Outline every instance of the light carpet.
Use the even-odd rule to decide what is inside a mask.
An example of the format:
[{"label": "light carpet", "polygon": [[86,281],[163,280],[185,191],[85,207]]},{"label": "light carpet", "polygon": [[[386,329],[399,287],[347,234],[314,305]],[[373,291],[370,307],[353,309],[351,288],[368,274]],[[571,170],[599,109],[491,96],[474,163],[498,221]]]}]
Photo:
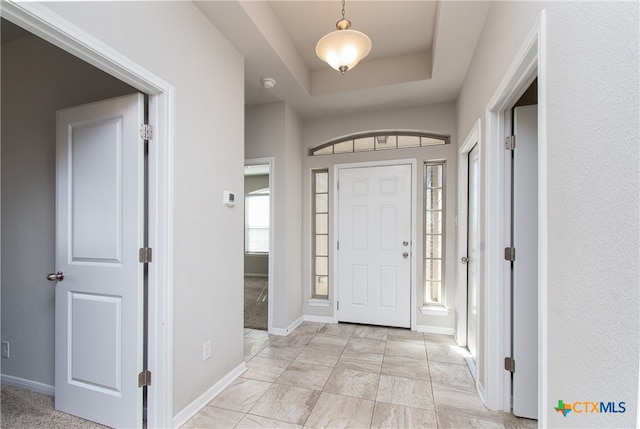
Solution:
[{"label": "light carpet", "polygon": [[265,277],[247,277],[244,278],[244,327],[254,329],[267,330],[268,318],[268,279]]},{"label": "light carpet", "polygon": [[76,429],[102,429],[106,427],[54,409],[54,397],[43,394],[18,388],[12,386],[2,385],[1,390],[0,425],[1,429],[32,429],[36,428],[53,429],[63,428]]}]

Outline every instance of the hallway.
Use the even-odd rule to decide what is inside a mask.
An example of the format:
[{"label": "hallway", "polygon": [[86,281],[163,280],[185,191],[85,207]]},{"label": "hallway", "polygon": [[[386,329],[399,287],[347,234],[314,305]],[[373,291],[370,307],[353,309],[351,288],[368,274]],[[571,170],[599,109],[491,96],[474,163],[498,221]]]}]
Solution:
[{"label": "hallway", "polygon": [[463,349],[457,347],[450,336],[412,332],[407,330],[359,325],[304,322],[286,337],[268,335],[265,331],[245,329],[245,358],[248,369],[182,428],[254,428],[258,427],[317,428],[421,428],[533,428],[538,426],[536,421],[516,418],[509,414],[487,410],[480,401],[473,385],[473,380],[465,362]]}]

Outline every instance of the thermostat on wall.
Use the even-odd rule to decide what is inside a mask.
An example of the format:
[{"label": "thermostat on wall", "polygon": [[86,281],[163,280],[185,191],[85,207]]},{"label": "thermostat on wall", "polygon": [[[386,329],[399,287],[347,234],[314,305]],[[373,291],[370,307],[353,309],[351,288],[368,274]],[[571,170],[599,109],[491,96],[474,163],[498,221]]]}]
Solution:
[{"label": "thermostat on wall", "polygon": [[230,191],[224,191],[223,196],[223,201],[224,205],[231,207],[235,206],[235,193]]}]

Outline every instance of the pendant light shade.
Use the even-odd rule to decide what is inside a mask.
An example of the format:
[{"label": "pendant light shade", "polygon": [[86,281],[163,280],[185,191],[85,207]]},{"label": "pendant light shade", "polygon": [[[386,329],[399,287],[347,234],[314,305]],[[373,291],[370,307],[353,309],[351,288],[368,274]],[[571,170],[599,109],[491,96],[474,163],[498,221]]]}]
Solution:
[{"label": "pendant light shade", "polygon": [[327,63],[334,69],[343,73],[354,68],[360,61],[368,55],[371,49],[372,45],[370,38],[363,33],[355,30],[350,30],[351,22],[344,17],[345,13],[343,0],[342,17],[336,24],[337,30],[322,37],[318,42],[316,46],[316,53],[318,57]]},{"label": "pendant light shade", "polygon": [[346,29],[332,32],[322,37],[316,45],[316,53],[318,57],[327,63],[334,69],[343,73],[354,68],[360,61],[369,54],[372,46],[371,40],[364,33],[354,30]]}]

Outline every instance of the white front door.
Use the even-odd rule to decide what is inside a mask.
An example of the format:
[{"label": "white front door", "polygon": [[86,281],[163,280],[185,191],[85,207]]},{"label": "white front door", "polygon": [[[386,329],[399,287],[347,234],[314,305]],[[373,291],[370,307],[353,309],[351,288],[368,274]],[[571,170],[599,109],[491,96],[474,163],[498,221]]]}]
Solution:
[{"label": "white front door", "polygon": [[57,282],[55,297],[55,409],[114,427],[138,427],[142,425],[142,390],[138,386],[138,377],[143,365],[143,265],[138,262],[138,250],[143,244],[144,210],[143,141],[138,134],[143,119],[144,95],[135,94],[59,111],[57,121],[56,266],[65,277]]},{"label": "white front door", "polygon": [[537,105],[514,108],[514,133],[516,137],[516,146],[513,152],[513,194],[512,238],[515,249],[515,260],[512,264],[513,324],[512,340],[515,365],[512,382],[513,412],[516,416],[538,419],[538,241],[537,164]]},{"label": "white front door", "polygon": [[411,238],[412,165],[397,165],[338,169],[338,239],[339,243],[338,258],[338,321],[401,327],[410,327],[411,265]]},{"label": "white front door", "polygon": [[479,196],[479,164],[478,147],[477,145],[468,153],[468,207],[467,214],[468,218],[467,227],[468,228],[467,235],[467,347],[472,357],[475,361],[477,357],[477,335],[478,313],[479,257],[479,253],[478,249],[479,241],[479,212],[478,208]]}]

